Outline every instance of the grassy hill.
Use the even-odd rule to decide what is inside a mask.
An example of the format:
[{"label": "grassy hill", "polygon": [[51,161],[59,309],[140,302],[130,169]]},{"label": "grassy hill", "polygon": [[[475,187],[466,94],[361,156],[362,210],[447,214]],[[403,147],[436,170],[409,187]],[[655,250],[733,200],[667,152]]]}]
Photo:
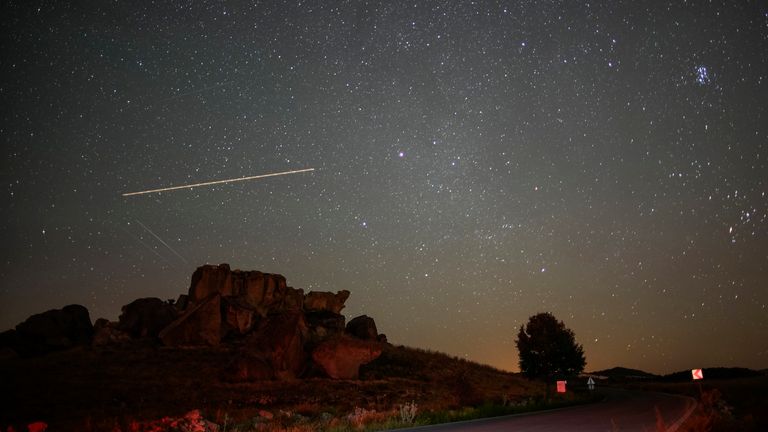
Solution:
[{"label": "grassy hill", "polygon": [[199,410],[203,417],[219,425],[230,424],[228,430],[273,430],[264,427],[295,427],[299,430],[315,430],[320,421],[325,425],[373,422],[396,418],[404,404],[414,402],[419,413],[455,410],[488,402],[505,403],[527,400],[543,393],[542,387],[517,375],[440,353],[398,346],[386,346],[380,358],[361,368],[361,380],[348,381],[317,378],[289,381],[231,382],[226,371],[237,351],[229,348],[172,349],[137,343],[125,348],[80,348],[39,357],[6,359],[0,362],[0,377],[4,390],[0,394],[0,429],[12,424],[22,426],[33,421],[45,421],[51,430],[68,431],[129,430],[133,423],[169,417],[180,417],[192,410]]}]

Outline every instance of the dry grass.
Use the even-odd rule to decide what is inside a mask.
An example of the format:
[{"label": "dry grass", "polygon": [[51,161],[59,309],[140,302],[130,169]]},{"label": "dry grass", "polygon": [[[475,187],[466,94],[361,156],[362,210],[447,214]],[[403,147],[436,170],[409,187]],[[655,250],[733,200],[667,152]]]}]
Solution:
[{"label": "dry grass", "polygon": [[177,349],[158,348],[149,344],[137,344],[127,348],[79,349],[36,358],[3,360],[0,366],[0,380],[4,389],[0,394],[0,430],[12,424],[19,430],[26,430],[25,425],[38,420],[48,422],[50,430],[105,431],[143,430],[138,425],[165,418],[182,418],[192,410],[199,410],[204,418],[226,428],[227,432],[267,430],[374,430],[402,425],[400,406],[414,401],[420,414],[460,409],[489,402],[518,401],[543,393],[542,385],[527,381],[519,376],[438,353],[388,345],[379,359],[361,369],[361,380],[339,381],[316,378],[292,381],[271,381],[235,383],[222,379],[237,352],[225,348]]}]

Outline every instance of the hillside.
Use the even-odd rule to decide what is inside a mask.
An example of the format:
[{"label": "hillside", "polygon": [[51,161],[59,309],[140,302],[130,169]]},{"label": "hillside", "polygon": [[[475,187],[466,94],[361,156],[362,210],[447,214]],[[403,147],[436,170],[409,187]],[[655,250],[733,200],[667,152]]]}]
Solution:
[{"label": "hillside", "polygon": [[[11,425],[22,431],[34,421],[42,421],[55,431],[156,431],[175,430],[168,425],[189,414],[207,430],[218,430],[214,425],[241,424],[244,431],[275,426],[298,425],[312,431],[319,422],[330,427],[334,421],[359,422],[392,418],[406,405],[422,413],[476,406],[486,402],[508,403],[531,398],[544,392],[540,385],[513,374],[439,353],[392,345],[377,329],[373,318],[363,315],[347,321],[340,312],[350,292],[308,292],[287,286],[284,276],[253,271],[232,270],[226,265],[199,267],[192,276],[189,291],[174,302],[144,297],[124,306],[118,322],[100,319],[92,326],[87,309],[77,304],[35,315],[0,336],[0,431]],[[155,427],[159,418],[167,426]]]},{"label": "hillside", "polygon": [[299,421],[296,415],[312,418],[327,416],[343,417],[361,408],[387,414],[406,402],[417,401],[419,411],[451,409],[481,403],[486,400],[519,400],[542,392],[540,386],[515,375],[442,354],[398,346],[387,346],[379,358],[361,369],[360,380],[334,380],[326,378],[281,381],[275,380],[232,382],[223,378],[222,372],[237,352],[230,348],[165,348],[138,342],[127,349],[105,348],[79,348],[38,357],[8,359],[0,363],[0,378],[5,389],[0,395],[0,426],[43,420],[54,430],[98,431],[118,424],[126,431],[130,422],[182,416],[191,410],[199,409],[205,418],[222,425],[225,415],[233,424],[258,419],[267,423],[268,417],[289,413],[281,422]]}]

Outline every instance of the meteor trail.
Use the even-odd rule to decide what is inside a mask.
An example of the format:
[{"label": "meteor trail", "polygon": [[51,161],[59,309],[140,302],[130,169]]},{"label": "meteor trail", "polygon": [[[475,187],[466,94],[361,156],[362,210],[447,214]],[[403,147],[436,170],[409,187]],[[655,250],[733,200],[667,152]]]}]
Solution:
[{"label": "meteor trail", "polygon": [[145,194],[155,193],[181,189],[189,189],[202,186],[230,183],[249,180],[278,176],[286,175],[305,172],[314,171],[314,168],[303,169],[265,174],[231,179],[211,181],[207,182],[185,185],[154,189],[149,190],[125,193],[122,194],[123,197]]},{"label": "meteor trail", "polygon": [[185,264],[189,265],[189,262],[180,254],[162,239],[150,229],[137,219],[136,218],[136,222],[153,236],[167,248],[183,261]]}]

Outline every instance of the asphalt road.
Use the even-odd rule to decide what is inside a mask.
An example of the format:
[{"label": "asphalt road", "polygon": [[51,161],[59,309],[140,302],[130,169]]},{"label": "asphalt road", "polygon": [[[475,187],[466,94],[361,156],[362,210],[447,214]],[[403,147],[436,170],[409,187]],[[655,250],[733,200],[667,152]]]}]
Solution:
[{"label": "asphalt road", "polygon": [[696,402],[691,398],[659,393],[627,391],[615,389],[603,389],[602,393],[606,395],[606,400],[598,403],[537,413],[501,417],[446,424],[400,429],[398,431],[430,432],[435,431],[466,431],[477,432],[524,431],[528,432],[551,431],[636,431],[657,432],[657,406],[667,432],[674,432],[695,408]]}]

